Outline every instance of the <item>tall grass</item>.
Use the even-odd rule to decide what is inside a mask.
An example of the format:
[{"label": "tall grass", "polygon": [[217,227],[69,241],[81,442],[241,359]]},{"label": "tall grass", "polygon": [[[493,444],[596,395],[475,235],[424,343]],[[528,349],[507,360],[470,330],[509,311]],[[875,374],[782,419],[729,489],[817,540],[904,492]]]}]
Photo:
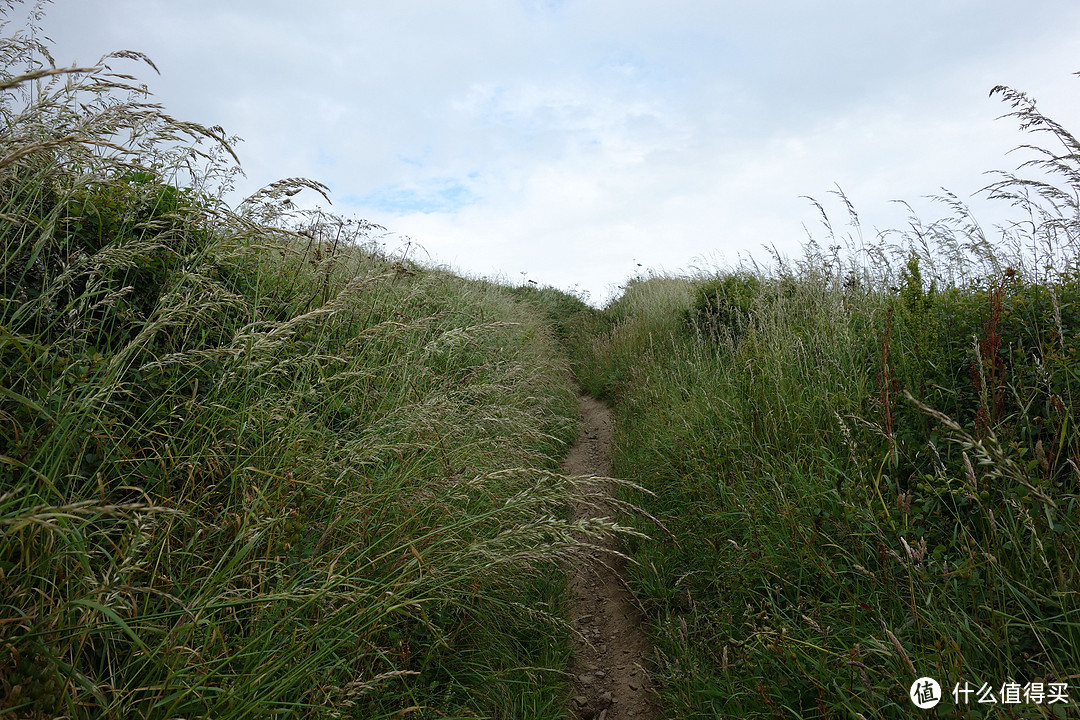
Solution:
[{"label": "tall grass", "polygon": [[14,33],[0,43],[3,131],[0,135],[0,643],[0,712],[17,717],[561,717],[567,689],[562,675],[567,649],[557,565],[612,524],[565,521],[564,505],[581,480],[552,473],[576,426],[571,377],[541,316],[497,286],[379,255],[370,239],[371,225],[296,210],[289,199],[300,191],[323,192],[319,184],[296,178],[272,185],[232,210],[219,199],[236,168],[223,132],[170,118],[127,75],[108,68],[143,56],[118,52],[87,68],[55,69],[34,33]]},{"label": "tall grass", "polygon": [[1013,205],[1018,221],[990,239],[955,197],[944,196],[947,218],[864,242],[853,208],[848,232],[831,232],[827,251],[812,242],[801,260],[689,276],[639,278],[594,322],[601,336],[580,342],[582,384],[615,400],[618,417],[616,473],[657,493],[641,501],[677,535],[679,542],[631,540],[635,584],[650,613],[664,695],[674,717],[905,717],[916,711],[907,694],[917,676],[936,677],[947,695],[939,710],[975,716],[1062,716],[1064,705],[953,705],[953,686],[1034,682],[1071,684],[1074,704],[1080,667],[1077,543],[1080,538],[1080,436],[1073,425],[1080,394],[1080,212],[1080,144],[1022,94],[999,87],[1023,127],[1046,132],[1052,144],[1034,155],[1035,179],[1003,174],[989,194]]}]

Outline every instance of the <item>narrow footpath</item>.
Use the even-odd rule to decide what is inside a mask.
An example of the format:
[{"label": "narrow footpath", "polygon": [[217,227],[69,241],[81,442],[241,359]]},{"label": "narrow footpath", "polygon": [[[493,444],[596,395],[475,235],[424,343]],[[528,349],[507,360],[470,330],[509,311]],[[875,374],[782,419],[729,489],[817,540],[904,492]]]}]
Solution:
[{"label": "narrow footpath", "polygon": [[[571,569],[570,576],[573,595],[571,614],[575,629],[575,652],[571,664],[574,690],[570,708],[573,716],[582,720],[657,720],[660,716],[658,703],[652,688],[648,670],[651,647],[644,630],[644,620],[623,576],[624,560],[608,552],[597,552],[595,556]],[[566,474],[610,477],[613,422],[611,413],[605,403],[582,395],[579,399],[583,425],[581,435],[570,451],[563,465]],[[592,516],[613,516],[591,494],[590,501],[582,500],[573,507],[575,519]],[[606,483],[594,487],[603,494],[612,491]],[[613,549],[618,541],[614,539],[608,549]]]}]

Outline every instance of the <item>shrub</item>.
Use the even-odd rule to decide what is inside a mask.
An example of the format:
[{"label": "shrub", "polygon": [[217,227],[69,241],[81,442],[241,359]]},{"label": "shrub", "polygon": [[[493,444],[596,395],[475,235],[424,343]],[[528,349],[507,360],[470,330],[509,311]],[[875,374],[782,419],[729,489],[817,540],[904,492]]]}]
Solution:
[{"label": "shrub", "polygon": [[728,337],[735,343],[748,331],[754,306],[759,299],[762,284],[756,276],[744,273],[732,273],[700,281],[695,285],[693,303],[687,313],[687,320],[694,331],[713,339]]}]

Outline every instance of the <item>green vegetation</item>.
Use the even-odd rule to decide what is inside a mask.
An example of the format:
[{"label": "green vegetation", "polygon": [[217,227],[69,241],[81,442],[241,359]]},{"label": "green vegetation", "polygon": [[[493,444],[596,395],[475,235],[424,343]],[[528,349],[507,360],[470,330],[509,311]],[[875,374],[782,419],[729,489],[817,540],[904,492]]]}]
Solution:
[{"label": "green vegetation", "polygon": [[[1072,682],[1080,678],[1080,438],[1072,411],[1080,397],[1080,143],[1020,93],[998,88],[1023,127],[1046,132],[1057,148],[1035,156],[1040,181],[1005,175],[989,191],[1025,218],[991,243],[954,197],[943,197],[952,217],[871,243],[833,234],[828,252],[812,242],[801,261],[690,277],[639,277],[603,312],[553,288],[506,288],[386,256],[376,249],[373,225],[297,209],[290,198],[326,188],[302,178],[277,182],[232,209],[220,200],[238,169],[223,131],[172,119],[111,63],[150,61],[126,51],[87,68],[57,69],[31,32],[0,39],[0,361],[0,713],[22,718],[318,717],[564,718],[568,638],[559,565],[615,525],[599,521],[568,523],[564,509],[580,480],[553,472],[575,429],[573,379],[616,404],[619,476],[656,494],[632,499],[665,525],[625,533],[634,583],[652,622],[662,692],[672,717],[906,717],[910,681],[925,674],[943,683]],[[1028,705],[1023,712],[1052,716],[1063,708]]]},{"label": "green vegetation", "polygon": [[144,91],[104,66],[145,58],[121,52],[91,68],[55,70],[31,35],[17,34],[2,41],[0,166],[0,713],[22,718],[563,717],[567,647],[558,564],[610,527],[602,522],[570,524],[562,511],[578,480],[553,473],[577,426],[571,375],[540,312],[500,287],[380,255],[371,239],[372,226],[296,209],[289,199],[299,191],[323,192],[317,183],[293,179],[272,185],[232,211],[218,199],[236,169],[221,131],[177,121],[146,101]]},{"label": "green vegetation", "polygon": [[[999,88],[1023,126],[1048,133],[1056,147],[1035,156],[1039,181],[1003,175],[990,191],[1026,218],[991,243],[954,197],[944,196],[951,218],[862,244],[854,212],[847,237],[831,236],[828,252],[811,242],[800,262],[690,277],[640,277],[591,324],[597,336],[577,341],[578,375],[584,387],[613,401],[618,415],[616,474],[657,493],[637,500],[679,539],[631,540],[633,582],[650,615],[663,691],[671,717],[907,717],[914,711],[907,690],[919,675],[937,678],[947,693],[942,707],[951,712],[953,684],[1061,682],[1076,686],[1080,671],[1080,439],[1073,410],[1080,401],[1080,206],[1080,143],[1019,93]],[[1064,705],[1012,705],[1027,715],[1062,716]],[[971,716],[998,712],[972,699]]]}]

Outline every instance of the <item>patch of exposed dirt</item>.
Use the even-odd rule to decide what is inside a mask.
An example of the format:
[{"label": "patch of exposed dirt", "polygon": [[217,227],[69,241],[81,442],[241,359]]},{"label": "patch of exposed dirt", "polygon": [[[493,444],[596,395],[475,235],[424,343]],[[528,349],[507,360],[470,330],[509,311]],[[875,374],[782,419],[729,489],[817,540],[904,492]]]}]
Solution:
[{"label": "patch of exposed dirt", "polygon": [[[575,652],[570,666],[574,689],[570,709],[574,716],[583,720],[655,720],[660,717],[658,701],[652,687],[649,669],[651,646],[644,631],[644,621],[635,599],[623,577],[624,560],[608,552],[598,551],[592,558],[569,569],[573,597],[571,615],[575,630]],[[563,465],[566,474],[610,477],[613,422],[611,413],[605,403],[583,395],[579,399],[583,424],[581,435],[570,451]],[[589,516],[614,516],[592,502],[580,502],[571,509],[576,519]],[[617,549],[615,539],[608,549]]]}]

